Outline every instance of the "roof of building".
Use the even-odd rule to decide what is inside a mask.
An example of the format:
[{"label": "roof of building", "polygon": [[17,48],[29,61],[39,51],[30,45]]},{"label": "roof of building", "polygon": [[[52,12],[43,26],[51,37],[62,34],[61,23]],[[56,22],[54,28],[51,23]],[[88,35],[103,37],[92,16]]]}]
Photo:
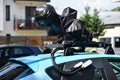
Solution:
[{"label": "roof of building", "polygon": [[111,0],[114,2],[120,2],[120,0]]},{"label": "roof of building", "polygon": [[107,12],[102,12],[100,13],[100,17],[103,21],[105,25],[120,25],[120,12],[118,12],[106,11]]}]

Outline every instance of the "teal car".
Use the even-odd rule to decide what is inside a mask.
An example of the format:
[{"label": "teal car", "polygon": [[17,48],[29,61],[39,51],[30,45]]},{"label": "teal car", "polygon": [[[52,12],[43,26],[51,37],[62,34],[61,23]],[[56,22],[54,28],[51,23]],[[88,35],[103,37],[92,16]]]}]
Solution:
[{"label": "teal car", "polygon": [[[36,8],[35,14],[36,20],[37,23],[42,26],[50,25],[58,32],[56,29],[59,29],[60,31],[57,42],[57,47],[49,54],[43,54],[34,56],[34,55],[23,57],[10,59],[8,63],[2,67],[0,69],[0,80],[120,80],[120,55],[115,55],[111,45],[105,43],[97,42],[99,43],[93,42],[91,42],[92,37],[92,33],[88,31],[85,28],[85,22],[80,20],[76,20],[77,11],[68,7],[63,11],[63,15],[61,16],[57,14],[53,6],[49,5],[43,5],[43,6]],[[85,47],[102,47],[106,49],[105,54],[85,52]],[[62,50],[65,50],[61,53],[56,51],[64,49]],[[77,50],[72,47],[80,47]]]},{"label": "teal car", "polygon": [[[55,65],[54,66],[54,62],[51,59],[51,55],[49,54],[40,55],[34,56],[30,56],[18,58],[11,59],[6,65],[1,68],[0,69],[0,80],[120,80],[120,55],[106,54],[97,54],[93,53],[85,54],[84,52],[82,53],[76,53],[76,55],[67,56],[63,56],[61,53],[57,53],[54,57],[57,64]],[[55,67],[57,65],[57,68]]]}]

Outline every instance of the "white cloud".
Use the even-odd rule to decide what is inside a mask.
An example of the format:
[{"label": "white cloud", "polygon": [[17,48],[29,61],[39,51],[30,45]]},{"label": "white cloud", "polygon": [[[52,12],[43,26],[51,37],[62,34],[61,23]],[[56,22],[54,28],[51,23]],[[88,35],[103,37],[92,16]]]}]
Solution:
[{"label": "white cloud", "polygon": [[104,7],[108,5],[109,5],[109,4],[111,0],[93,0],[95,1],[91,0],[84,0],[84,6],[88,5],[89,6],[93,9],[94,8],[101,9],[99,8]]},{"label": "white cloud", "polygon": [[92,12],[94,8],[96,8],[102,10],[110,10],[114,8],[115,7],[120,5],[120,3],[113,3],[112,0],[56,0],[58,1],[54,0],[51,0],[50,4],[52,4],[55,8],[57,12],[57,13],[62,14],[63,9],[67,7],[70,7],[77,10],[79,13],[80,15],[80,13],[83,14],[84,13],[84,9],[86,5],[90,6]]}]

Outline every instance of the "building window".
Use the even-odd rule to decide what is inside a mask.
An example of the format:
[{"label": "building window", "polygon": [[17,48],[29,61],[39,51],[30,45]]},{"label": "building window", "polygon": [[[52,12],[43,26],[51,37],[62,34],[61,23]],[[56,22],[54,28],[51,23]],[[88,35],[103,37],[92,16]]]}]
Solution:
[{"label": "building window", "polygon": [[115,37],[115,47],[118,48],[120,47],[120,37]]},{"label": "building window", "polygon": [[10,5],[6,5],[6,21],[10,21]]}]

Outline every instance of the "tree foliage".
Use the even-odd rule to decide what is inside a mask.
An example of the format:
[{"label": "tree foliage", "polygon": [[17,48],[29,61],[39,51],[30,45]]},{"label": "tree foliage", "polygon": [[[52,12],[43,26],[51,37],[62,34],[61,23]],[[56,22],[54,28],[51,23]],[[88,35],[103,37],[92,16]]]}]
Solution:
[{"label": "tree foliage", "polygon": [[120,11],[120,7],[117,7],[111,10],[112,11]]},{"label": "tree foliage", "polygon": [[85,14],[79,18],[84,21],[85,21],[86,24],[85,28],[86,26],[87,30],[91,30],[92,25],[91,27],[92,20],[91,19],[92,17],[89,12],[90,11],[90,7],[88,6],[85,7],[86,14]]},{"label": "tree foliage", "polygon": [[90,7],[88,6],[85,7],[85,11],[86,13],[84,15],[80,17],[80,19],[86,22],[86,26],[84,27],[88,28],[86,29],[93,32],[95,36],[104,35],[103,29],[104,31],[105,28],[104,23],[102,21],[99,17],[99,13],[101,12],[96,9],[95,8],[92,16],[89,11],[90,11]]}]

